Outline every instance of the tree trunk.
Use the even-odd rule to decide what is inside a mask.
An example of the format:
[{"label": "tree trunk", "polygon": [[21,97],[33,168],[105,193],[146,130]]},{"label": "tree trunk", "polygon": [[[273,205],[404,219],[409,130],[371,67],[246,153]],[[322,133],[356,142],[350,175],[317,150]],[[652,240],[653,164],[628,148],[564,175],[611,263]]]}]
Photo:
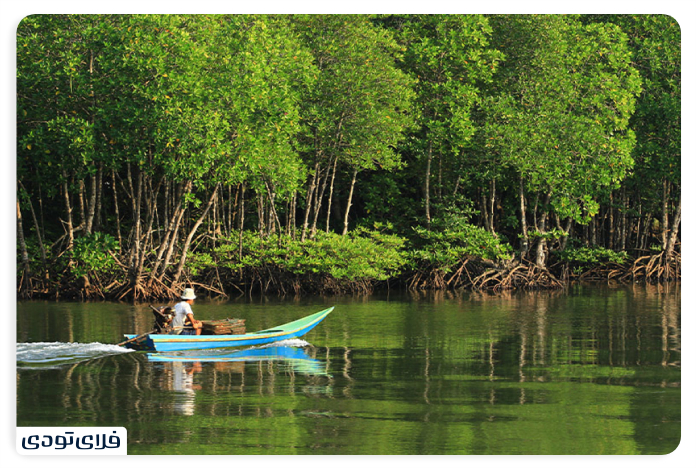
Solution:
[{"label": "tree trunk", "polygon": [[628,206],[625,187],[622,187],[621,197],[622,197],[621,221],[620,226],[620,247],[621,251],[626,251],[626,241],[628,229],[627,222],[627,208]]},{"label": "tree trunk", "polygon": [[613,192],[610,192],[609,199],[609,206],[608,210],[609,216],[609,227],[608,244],[608,248],[613,251],[614,245],[614,235],[615,231],[614,220],[615,218],[614,213]]},{"label": "tree trunk", "polygon": [[72,215],[72,207],[70,201],[70,197],[68,187],[68,181],[67,176],[64,169],[62,170],[63,182],[63,189],[65,205],[67,217],[67,230],[68,242],[67,251],[72,251],[74,240],[73,224]]},{"label": "tree trunk", "polygon": [[288,233],[294,241],[296,238],[296,218],[297,196],[297,190],[294,190],[290,205],[288,225]]},{"label": "tree trunk", "polygon": [[227,235],[230,236],[232,235],[232,226],[234,226],[235,217],[237,214],[237,203],[239,203],[239,185],[237,185],[237,190],[234,191],[234,202],[232,202],[232,187],[231,185],[227,187],[228,208],[227,213]]},{"label": "tree trunk", "polygon": [[649,212],[645,214],[645,219],[643,231],[639,248],[642,250],[646,250],[648,246],[649,238],[653,223],[652,222],[653,218],[652,213]]},{"label": "tree trunk", "polygon": [[267,191],[269,198],[270,208],[274,224],[273,224],[277,230],[278,236],[280,236],[282,232],[281,225],[280,227],[280,222],[275,206],[275,192],[271,188],[269,183],[264,180]]},{"label": "tree trunk", "polygon": [[103,177],[103,163],[99,163],[97,175],[97,194],[95,212],[95,217],[93,227],[94,231],[100,231],[102,224],[102,216],[103,194],[104,190]]},{"label": "tree trunk", "polygon": [[[164,222],[163,231],[166,234],[169,230],[169,226],[170,218],[169,214],[170,210],[170,191],[172,191],[172,185],[170,181],[165,178],[165,190],[163,198],[164,202],[163,205],[163,224]],[[158,231],[158,242],[160,246],[165,242],[163,237],[161,227]]]},{"label": "tree trunk", "polygon": [[495,235],[494,222],[494,214],[496,194],[496,184],[494,178],[490,183],[490,197],[488,196],[482,190],[481,201],[481,208],[484,227],[486,231],[494,235]]},{"label": "tree trunk", "polygon": [[205,218],[215,200],[219,186],[219,183],[215,188],[203,212],[190,231],[186,239],[176,273],[172,281],[171,288],[175,290],[178,286],[179,281],[186,259],[191,242],[197,230],[200,226]]},{"label": "tree trunk", "polygon": [[546,254],[547,240],[543,236],[546,232],[546,223],[548,218],[548,214],[547,207],[550,200],[550,194],[547,194],[544,204],[542,213],[538,223],[538,229],[541,236],[538,241],[537,245],[536,262],[536,266],[540,268],[545,268],[546,262]]},{"label": "tree trunk", "polygon": [[460,184],[461,180],[461,176],[457,176],[457,177],[454,188],[452,193],[452,197],[455,197],[458,191]]},{"label": "tree trunk", "polygon": [[[560,249],[561,251],[565,250],[567,246],[567,242],[570,237],[570,232],[573,226],[573,220],[569,217],[566,222],[566,224],[565,228],[561,227],[560,227],[566,235],[560,238]],[[559,219],[559,223],[560,225],[560,221]]]},{"label": "tree trunk", "polygon": [[257,227],[259,235],[262,239],[265,237],[264,208],[263,199],[264,197],[262,192],[256,193],[257,211]]},{"label": "tree trunk", "polygon": [[22,261],[22,265],[24,273],[25,279],[29,279],[31,273],[28,253],[25,240],[20,205],[19,196],[16,200],[17,210],[17,239],[20,245],[20,249]]},{"label": "tree trunk", "polygon": [[496,189],[496,180],[492,178],[490,185],[490,198],[489,221],[489,232],[495,236],[495,225],[494,221],[495,213]]},{"label": "tree trunk", "polygon": [[636,222],[636,233],[635,237],[634,248],[639,249],[640,247],[641,231],[643,223],[642,205],[640,202],[638,205],[638,216]]},{"label": "tree trunk", "polygon": [[121,248],[123,247],[120,224],[120,218],[118,198],[116,180],[115,172],[113,168],[111,171],[112,179],[112,185],[114,200],[115,217],[116,223],[117,240]]},{"label": "tree trunk", "polygon": [[332,171],[330,186],[329,197],[327,205],[326,233],[328,233],[330,229],[331,206],[333,202],[333,198],[335,177],[337,162],[338,158],[336,157],[333,164]]},{"label": "tree trunk", "polygon": [[521,227],[522,235],[520,247],[520,255],[521,259],[526,258],[529,250],[529,241],[527,225],[526,218],[526,206],[524,192],[523,177],[520,175],[519,192],[520,214]]},{"label": "tree trunk", "polygon": [[131,254],[133,267],[135,267],[135,260],[139,256],[141,244],[140,245],[141,231],[141,224],[142,188],[142,184],[143,180],[142,175],[142,171],[138,170],[135,187],[135,196],[132,201],[133,227]]},{"label": "tree trunk", "polygon": [[311,238],[314,238],[316,234],[318,218],[319,214],[322,204],[323,197],[327,186],[330,168],[327,166],[324,177],[322,178],[321,189],[318,194],[314,208],[314,212],[312,225],[310,235]]},{"label": "tree trunk", "polygon": [[663,180],[662,207],[662,214],[661,233],[661,237],[663,250],[666,250],[668,241],[668,210],[669,188],[668,182],[665,177]]},{"label": "tree trunk", "polygon": [[40,226],[30,197],[28,193],[21,182],[22,181],[18,181],[18,184],[27,195],[27,199],[32,217],[33,223],[35,227],[38,241],[40,249],[41,257],[42,264],[45,271],[46,265],[46,252],[44,244]]},{"label": "tree trunk", "polygon": [[[166,253],[162,261],[161,266],[160,272],[158,276],[158,280],[162,281],[168,267],[178,240],[178,235],[186,208],[180,209],[179,215],[176,220],[173,227],[173,231],[171,237],[166,245],[167,245]],[[156,272],[153,270],[153,274]]]},{"label": "tree trunk", "polygon": [[320,195],[319,195],[322,183],[321,171],[321,167],[319,165],[319,171],[317,175],[317,179],[316,184],[312,198],[310,214],[311,222],[308,221],[308,238],[313,239],[316,233],[314,224],[313,219],[317,212],[320,201]]},{"label": "tree trunk", "polygon": [[314,173],[312,176],[310,185],[308,187],[306,200],[307,205],[305,211],[302,231],[301,236],[301,242],[305,242],[308,228],[310,211],[311,211],[312,199],[316,186],[319,168],[319,162],[315,163]]},{"label": "tree trunk", "polygon": [[598,216],[593,216],[590,221],[590,244],[592,247],[596,247],[597,243],[597,239],[596,218]]},{"label": "tree trunk", "polygon": [[219,226],[218,221],[218,214],[217,216],[218,208],[218,203],[223,202],[224,196],[224,191],[220,190],[212,207],[212,222],[208,226],[208,234],[211,234],[211,228],[212,230],[212,237],[215,241],[217,231],[216,227]]},{"label": "tree trunk", "polygon": [[137,289],[139,282],[140,267],[139,263],[141,247],[141,210],[143,178],[142,171],[138,170],[136,186],[136,195],[133,200],[133,217],[134,225],[133,230],[131,251],[129,263],[129,278],[131,286],[134,290],[133,299],[137,299]]},{"label": "tree trunk", "polygon": [[292,196],[290,199],[286,199],[285,202],[285,227],[284,225],[285,230],[284,231],[286,235],[290,236],[291,230],[290,225],[292,205]]},{"label": "tree trunk", "polygon": [[437,198],[439,203],[442,204],[442,173],[443,169],[442,162],[442,156],[440,153],[438,156],[438,185],[436,190]]},{"label": "tree trunk", "polygon": [[358,169],[357,171],[357,167],[353,172],[347,204],[345,212],[344,221],[344,226],[343,230],[342,235],[346,235],[348,231],[349,212],[352,204],[352,199],[354,191],[354,187],[356,180]]},{"label": "tree trunk", "polygon": [[161,264],[161,268],[158,277],[158,281],[162,282],[173,255],[174,250],[178,241],[178,237],[179,231],[181,227],[184,214],[186,211],[186,207],[180,210],[179,215],[176,220],[171,237],[168,243],[165,256],[164,257]]},{"label": "tree trunk", "polygon": [[81,221],[80,226],[84,229],[87,223],[87,219],[85,207],[85,185],[83,180],[81,179],[78,185],[79,188],[78,193],[78,201],[79,201],[78,205],[80,209],[80,217]]},{"label": "tree trunk", "polygon": [[488,232],[490,232],[490,222],[488,210],[488,198],[483,190],[479,188],[480,197],[481,215],[484,229]]},{"label": "tree trunk", "polygon": [[97,175],[95,174],[90,177],[90,194],[89,199],[87,203],[87,214],[86,225],[85,229],[87,234],[91,234],[93,230],[95,214],[96,210],[97,202]]},{"label": "tree trunk", "polygon": [[432,158],[432,142],[429,143],[427,158],[425,178],[424,184],[425,206],[426,222],[426,226],[429,231],[431,223],[430,202],[430,178]]},{"label": "tree trunk", "polygon": [[238,256],[240,263],[243,258],[242,248],[243,250],[243,230],[244,226],[245,196],[245,187],[246,183],[244,181],[241,185],[240,191],[239,214],[238,219],[239,225],[238,224],[239,237]]},{"label": "tree trunk", "polygon": [[41,230],[41,235],[44,240],[47,239],[45,231],[45,225],[44,208],[42,190],[40,184],[38,187],[38,209],[39,215],[38,217],[40,222]]},{"label": "tree trunk", "polygon": [[677,239],[679,230],[679,226],[681,221],[681,190],[680,192],[678,202],[671,227],[671,231],[668,240],[665,251],[665,256],[669,262],[673,254]]},{"label": "tree trunk", "polygon": [[152,235],[152,228],[156,212],[156,201],[163,180],[162,178],[153,191],[151,184],[151,178],[147,176],[148,182],[148,186],[150,195],[147,199],[147,207],[148,207],[146,219],[147,227],[145,231],[145,241],[143,247],[141,248],[139,257],[137,263],[137,269],[136,273],[139,277],[142,272],[146,254],[151,250],[150,246],[153,242]]},{"label": "tree trunk", "polygon": [[174,209],[171,219],[167,223],[167,231],[160,245],[154,267],[152,269],[150,277],[154,279],[161,265],[163,265],[159,277],[160,281],[165,272],[177,238],[178,230],[186,208],[184,205],[185,196],[192,190],[192,182],[188,181],[185,186],[181,191],[177,205]]}]

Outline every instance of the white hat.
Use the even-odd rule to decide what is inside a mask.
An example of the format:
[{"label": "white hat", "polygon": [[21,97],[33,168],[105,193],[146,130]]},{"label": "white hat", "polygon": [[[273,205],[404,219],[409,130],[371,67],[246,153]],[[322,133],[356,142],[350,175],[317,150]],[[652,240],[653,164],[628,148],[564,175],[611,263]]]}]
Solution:
[{"label": "white hat", "polygon": [[192,288],[186,288],[185,290],[184,288],[184,293],[182,294],[181,299],[185,300],[189,300],[196,299],[196,297]]}]

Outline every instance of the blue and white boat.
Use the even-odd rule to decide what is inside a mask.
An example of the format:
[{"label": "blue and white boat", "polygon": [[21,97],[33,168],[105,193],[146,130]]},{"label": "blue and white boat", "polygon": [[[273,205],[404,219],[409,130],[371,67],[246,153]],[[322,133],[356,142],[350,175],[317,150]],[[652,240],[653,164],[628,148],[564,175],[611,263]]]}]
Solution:
[{"label": "blue and white boat", "polygon": [[273,328],[250,333],[235,335],[180,335],[166,334],[124,335],[128,341],[124,344],[127,348],[139,350],[165,352],[187,350],[198,350],[233,347],[252,346],[262,345],[302,336],[314,328],[332,312],[334,306],[306,317]]}]

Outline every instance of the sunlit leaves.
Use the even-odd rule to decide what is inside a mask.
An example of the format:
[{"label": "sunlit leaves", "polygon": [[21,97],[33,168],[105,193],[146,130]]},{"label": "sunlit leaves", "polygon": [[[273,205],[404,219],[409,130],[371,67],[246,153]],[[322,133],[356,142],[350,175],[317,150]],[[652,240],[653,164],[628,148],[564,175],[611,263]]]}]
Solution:
[{"label": "sunlit leaves", "polygon": [[487,102],[489,146],[503,155],[503,161],[527,180],[529,189],[552,194],[551,205],[561,217],[571,217],[577,221],[586,222],[596,211],[597,205],[586,202],[607,189],[615,189],[634,164],[631,153],[636,138],[628,126],[641,87],[638,72],[631,65],[626,35],[617,27],[611,24],[584,25],[572,17],[556,16],[504,16],[493,18],[497,43],[506,53],[507,59],[495,88],[496,92]]},{"label": "sunlit leaves", "polygon": [[661,196],[654,194],[662,192],[662,178],[666,179],[679,186],[681,182],[681,37],[679,24],[671,17],[663,15],[599,15],[588,18],[593,22],[606,22],[614,24],[621,28],[627,36],[627,43],[631,53],[631,63],[640,73],[643,85],[643,91],[638,98],[631,121],[631,128],[636,132],[636,144],[633,155],[636,160],[636,166],[628,185],[636,188],[640,192],[646,206],[650,205],[652,200],[658,200]]},{"label": "sunlit leaves", "polygon": [[346,165],[360,170],[377,168],[392,169],[399,166],[400,159],[394,148],[412,121],[409,111],[414,95],[409,77],[396,68],[395,57],[399,48],[389,33],[373,26],[365,16],[345,16],[317,15],[297,18],[294,23],[314,57],[317,68],[317,80],[309,94],[309,98],[305,103],[305,114],[309,128],[306,143],[313,156],[320,155],[328,159],[334,157]]},{"label": "sunlit leaves", "polygon": [[471,117],[472,108],[479,102],[479,85],[491,81],[503,54],[488,46],[491,29],[486,18],[478,15],[416,15],[408,17],[401,34],[401,40],[406,46],[403,62],[405,69],[417,79],[417,105],[419,109],[419,124],[425,137],[420,143],[424,147],[434,142],[439,152],[459,154],[459,148],[468,144],[475,133],[475,126]]}]

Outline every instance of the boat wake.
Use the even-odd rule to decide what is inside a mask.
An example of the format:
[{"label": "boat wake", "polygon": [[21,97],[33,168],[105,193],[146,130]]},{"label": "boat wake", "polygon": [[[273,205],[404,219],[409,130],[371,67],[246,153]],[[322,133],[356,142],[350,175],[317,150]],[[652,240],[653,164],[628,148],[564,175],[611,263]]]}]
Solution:
[{"label": "boat wake", "polygon": [[296,339],[291,339],[270,343],[264,345],[253,347],[251,348],[260,349],[270,348],[277,347],[286,347],[301,348],[305,347],[312,346],[311,344],[303,340],[295,338]]},{"label": "boat wake", "polygon": [[17,366],[22,367],[45,368],[52,368],[111,355],[126,353],[133,351],[119,346],[100,343],[96,342],[92,343],[37,342],[31,343],[17,343],[16,352]]}]

